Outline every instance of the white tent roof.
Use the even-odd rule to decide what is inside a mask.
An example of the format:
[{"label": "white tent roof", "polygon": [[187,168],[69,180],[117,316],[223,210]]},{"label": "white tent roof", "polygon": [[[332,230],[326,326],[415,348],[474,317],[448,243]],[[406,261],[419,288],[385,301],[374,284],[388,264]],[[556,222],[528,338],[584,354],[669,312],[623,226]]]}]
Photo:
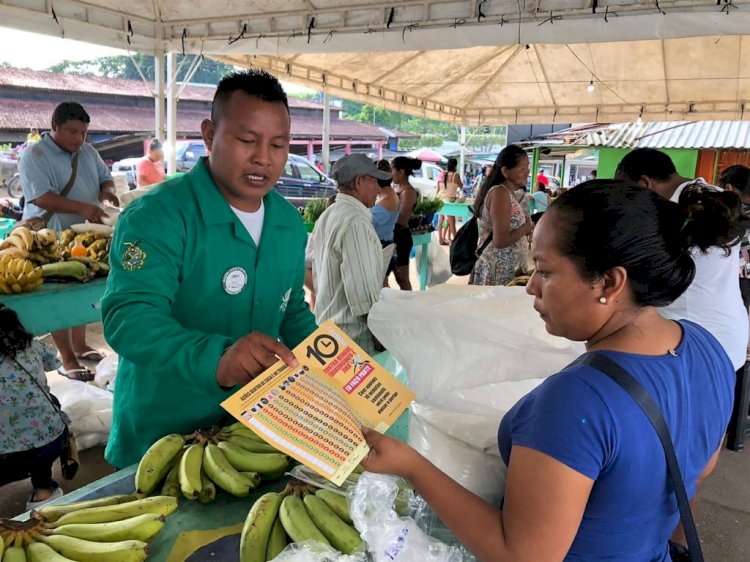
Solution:
[{"label": "white tent roof", "polygon": [[745,102],[750,100],[750,37],[742,37],[750,27],[750,0],[394,0],[390,2],[353,0],[133,0],[113,8],[108,0],[0,0],[0,21],[4,25],[149,53],[168,51],[202,53],[243,65],[265,67],[284,79],[328,91],[333,94],[415,114],[469,124],[605,121],[647,120],[746,119]]}]

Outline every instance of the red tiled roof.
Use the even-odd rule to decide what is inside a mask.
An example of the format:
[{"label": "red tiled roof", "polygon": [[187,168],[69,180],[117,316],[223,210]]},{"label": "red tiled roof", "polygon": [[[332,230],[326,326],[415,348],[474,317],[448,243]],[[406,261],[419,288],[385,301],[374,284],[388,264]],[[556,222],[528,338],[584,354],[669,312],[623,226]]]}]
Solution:
[{"label": "red tiled roof", "polygon": [[[85,107],[92,120],[88,130],[93,133],[101,132],[116,133],[148,132],[154,129],[154,110],[146,107],[131,107],[105,103],[86,103]],[[55,102],[0,99],[0,129],[25,131],[33,127],[43,131],[48,129]],[[385,136],[379,128],[355,121],[331,119],[331,137],[343,139],[360,139],[385,140]],[[309,116],[293,116],[291,129],[292,137],[300,139],[311,138],[322,138],[322,113],[320,118]],[[201,121],[209,116],[207,111],[183,110],[178,103],[177,130],[180,134],[199,135]]]},{"label": "red tiled roof", "polygon": [[[123,97],[153,98],[151,87],[141,80],[129,80],[92,76],[88,76],[13,68],[0,68],[0,87],[11,87],[21,89],[94,94]],[[211,102],[214,97],[215,85],[198,85],[192,84],[185,87],[179,98],[183,100]],[[289,105],[292,107],[322,110],[323,105],[312,101],[293,98],[289,98]]]}]

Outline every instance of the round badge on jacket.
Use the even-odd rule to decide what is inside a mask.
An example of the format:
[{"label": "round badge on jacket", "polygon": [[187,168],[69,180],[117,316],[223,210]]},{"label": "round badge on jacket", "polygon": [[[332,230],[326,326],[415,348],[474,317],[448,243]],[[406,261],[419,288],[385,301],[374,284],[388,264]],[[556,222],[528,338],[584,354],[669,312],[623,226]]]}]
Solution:
[{"label": "round badge on jacket", "polygon": [[245,270],[240,267],[233,267],[226,271],[223,277],[223,287],[225,292],[230,295],[236,295],[240,293],[248,283],[248,276]]}]

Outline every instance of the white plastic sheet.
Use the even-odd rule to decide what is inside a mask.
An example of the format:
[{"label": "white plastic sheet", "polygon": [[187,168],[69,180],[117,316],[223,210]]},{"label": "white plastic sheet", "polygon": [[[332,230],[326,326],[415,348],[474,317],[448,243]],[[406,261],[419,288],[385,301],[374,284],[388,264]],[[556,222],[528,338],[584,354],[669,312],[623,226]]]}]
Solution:
[{"label": "white plastic sheet", "polygon": [[583,344],[551,336],[546,331],[544,323],[533,309],[533,297],[526,294],[524,287],[490,287],[441,285],[424,292],[383,291],[380,301],[371,309],[368,323],[373,333],[397,359],[408,373],[409,385],[417,395],[416,403],[412,405],[409,430],[409,443],[461,484],[493,503],[498,504],[503,494],[505,471],[497,446],[497,432],[500,420],[515,403],[547,377],[560,370],[584,351]]},{"label": "white plastic sheet", "polygon": [[112,353],[102,359],[97,365],[94,383],[98,387],[109,391],[114,392],[115,381],[117,374],[119,362],[119,355]]},{"label": "white plastic sheet", "polygon": [[99,445],[105,445],[108,439],[112,423],[113,395],[109,392],[93,385],[60,377],[56,377],[49,382],[51,391],[59,400],[63,410],[71,420],[70,427],[76,439],[76,444],[79,450],[83,450]]},{"label": "white plastic sheet", "polygon": [[363,554],[344,555],[333,548],[316,541],[304,541],[304,542],[289,544],[277,557],[273,558],[273,562],[367,562],[368,558]]}]

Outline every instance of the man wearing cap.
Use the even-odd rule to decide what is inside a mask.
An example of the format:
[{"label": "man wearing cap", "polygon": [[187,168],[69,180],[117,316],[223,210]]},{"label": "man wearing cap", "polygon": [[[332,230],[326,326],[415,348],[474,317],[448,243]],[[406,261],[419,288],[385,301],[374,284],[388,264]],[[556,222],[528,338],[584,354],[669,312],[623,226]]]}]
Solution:
[{"label": "man wearing cap", "polygon": [[377,180],[391,180],[391,174],[378,169],[375,163],[361,153],[343,157],[333,165],[332,176],[337,183],[339,192],[335,203],[322,214],[315,226],[313,250],[313,275],[316,291],[315,315],[318,324],[331,319],[370,355],[376,352],[375,340],[367,326],[367,316],[372,306],[379,298],[384,272],[382,247],[372,223],[371,209],[375,204],[380,188]]}]

